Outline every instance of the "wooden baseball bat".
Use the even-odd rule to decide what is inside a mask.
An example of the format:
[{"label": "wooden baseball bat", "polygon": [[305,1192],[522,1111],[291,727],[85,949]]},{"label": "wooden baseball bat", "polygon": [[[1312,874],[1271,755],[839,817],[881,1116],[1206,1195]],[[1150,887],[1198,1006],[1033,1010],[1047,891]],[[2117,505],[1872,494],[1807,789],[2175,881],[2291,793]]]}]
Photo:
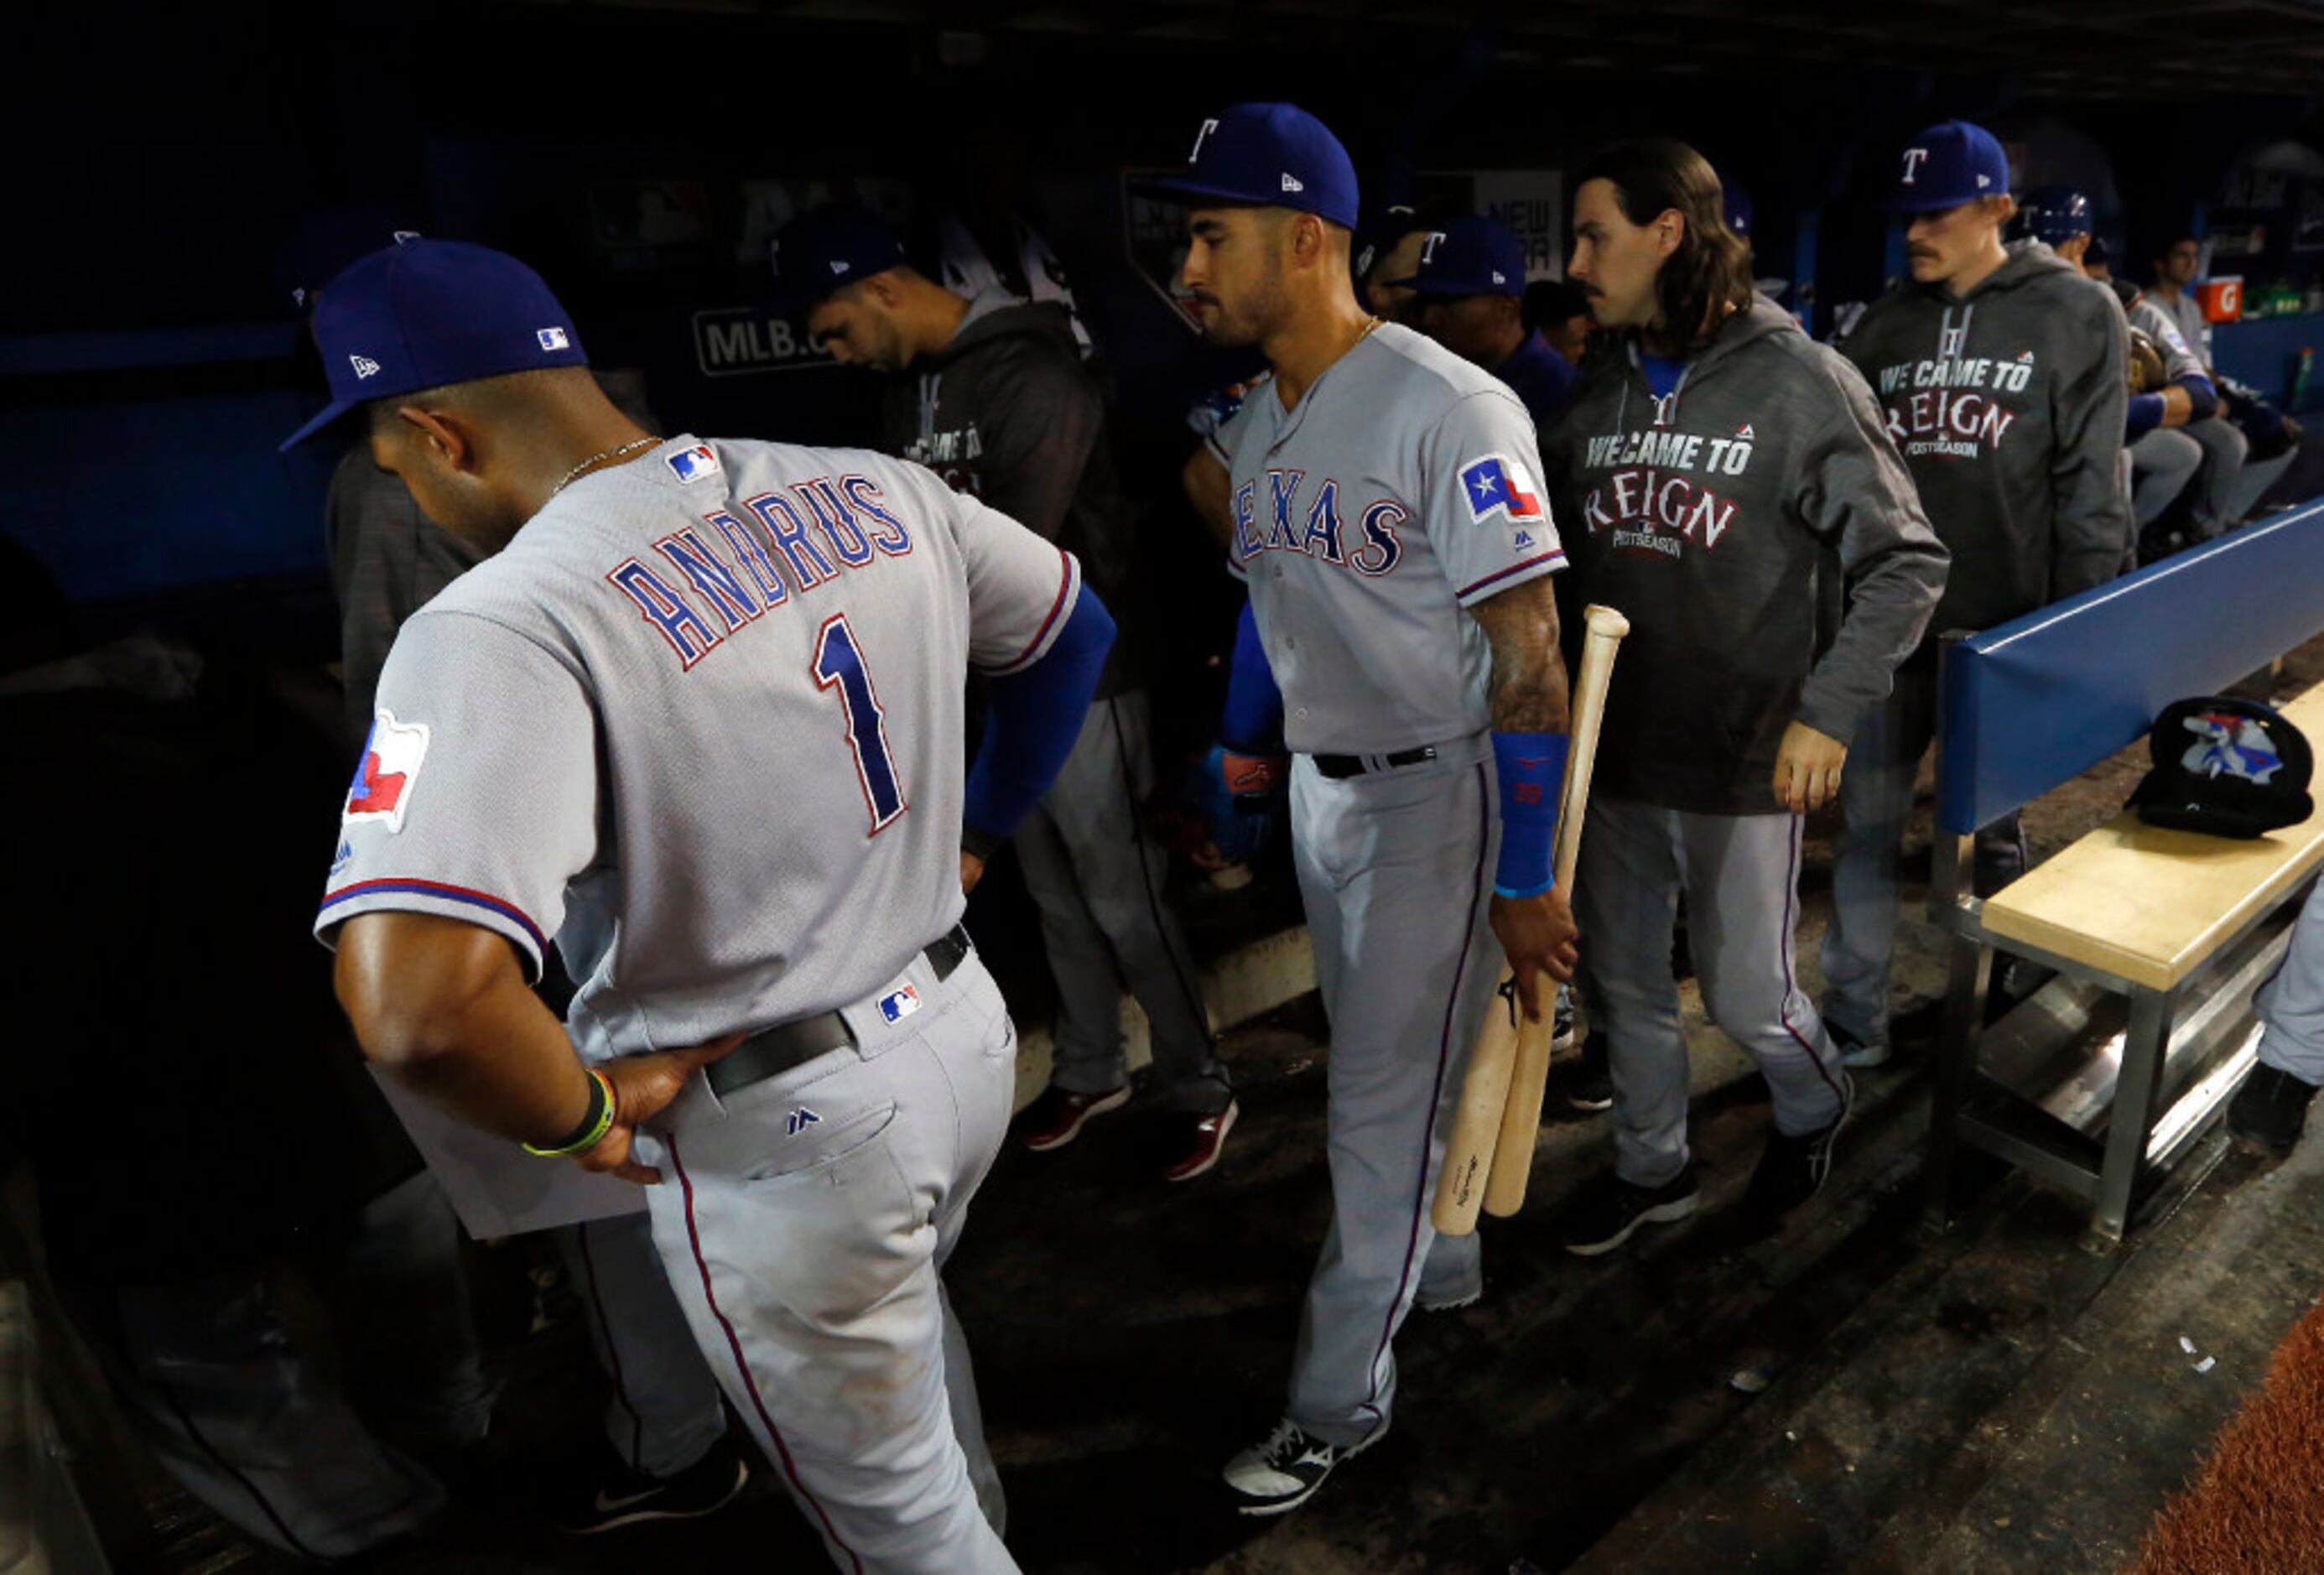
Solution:
[{"label": "wooden baseball bat", "polygon": [[1521,1013],[1517,1008],[1513,974],[1504,963],[1494,1000],[1490,1003],[1469,1065],[1432,1209],[1432,1225],[1441,1233],[1462,1237],[1472,1232],[1484,1199],[1517,1060]]},{"label": "wooden baseball bat", "polygon": [[[1513,976],[1503,967],[1499,997],[1489,1009],[1469,1064],[1432,1208],[1432,1224],[1440,1232],[1459,1237],[1473,1231],[1480,1206],[1488,1206],[1489,1181],[1499,1171],[1499,1151],[1506,1133],[1514,1080],[1520,1066],[1537,1059],[1545,1072],[1553,1026],[1546,1014],[1541,1024],[1526,1023],[1516,1007]],[[1628,621],[1609,608],[1588,609],[1582,680],[1575,691],[1566,786],[1562,796],[1560,833],[1554,856],[1558,880],[1569,886],[1579,825],[1577,779],[1584,794],[1613,645],[1628,631]],[[1528,1170],[1535,1147],[1535,1132],[1523,1129],[1515,1138],[1522,1150],[1520,1170]],[[1585,717],[1582,705],[1594,668],[1596,686]],[[1536,1084],[1533,1103],[1536,1125],[1541,1095]],[[1529,1036],[1537,1054],[1528,1055],[1520,1050]]]},{"label": "wooden baseball bat", "polygon": [[[1571,710],[1571,745],[1554,854],[1554,879],[1571,901],[1575,865],[1606,695],[1618,644],[1630,630],[1627,618],[1615,609],[1593,605],[1585,610],[1585,641]],[[1525,1025],[1518,1036],[1518,1053],[1489,1169],[1484,1202],[1485,1211],[1500,1219],[1516,1214],[1524,1204],[1537,1136],[1552,1046],[1551,1012],[1545,999],[1542,1023]],[[1540,989],[1554,990],[1550,981],[1542,980]]]}]

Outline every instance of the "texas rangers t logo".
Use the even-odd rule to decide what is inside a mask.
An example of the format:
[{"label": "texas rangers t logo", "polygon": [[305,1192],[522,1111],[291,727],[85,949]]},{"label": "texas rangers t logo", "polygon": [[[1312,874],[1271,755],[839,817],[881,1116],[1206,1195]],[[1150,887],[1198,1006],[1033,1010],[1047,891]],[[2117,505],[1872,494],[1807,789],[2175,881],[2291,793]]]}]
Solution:
[{"label": "texas rangers t logo", "polygon": [[351,785],[343,816],[344,825],[381,821],[391,834],[400,832],[428,745],[429,729],[424,724],[399,724],[389,711],[379,709],[355,777]]},{"label": "texas rangers t logo", "polygon": [[1462,469],[1461,474],[1472,519],[1481,522],[1498,511],[1512,521],[1536,520],[1545,517],[1540,497],[1531,490],[1531,481],[1521,465],[1500,455],[1490,455]]},{"label": "texas rangers t logo", "polygon": [[1912,148],[1906,150],[1904,156],[1904,163],[1901,184],[1908,187],[1914,185],[1916,170],[1919,164],[1925,161],[1929,156],[1929,150],[1925,148]]}]

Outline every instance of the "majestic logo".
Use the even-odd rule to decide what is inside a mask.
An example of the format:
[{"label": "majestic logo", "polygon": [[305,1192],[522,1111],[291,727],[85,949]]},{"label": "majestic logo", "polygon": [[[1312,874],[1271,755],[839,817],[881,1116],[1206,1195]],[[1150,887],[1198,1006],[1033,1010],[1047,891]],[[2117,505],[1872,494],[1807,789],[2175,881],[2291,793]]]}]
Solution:
[{"label": "majestic logo", "polygon": [[379,708],[345,806],[343,824],[380,821],[391,834],[401,831],[428,746],[430,730],[423,723],[399,723],[386,708]]},{"label": "majestic logo", "polygon": [[358,355],[351,355],[349,359],[356,378],[359,382],[376,374],[381,371],[381,365],[375,360]]},{"label": "majestic logo", "polygon": [[715,452],[707,443],[699,443],[688,448],[674,452],[665,456],[665,462],[678,482],[688,484],[719,472],[720,466]]},{"label": "majestic logo", "polygon": [[810,1109],[800,1107],[793,1110],[786,1118],[786,1137],[796,1137],[811,1126],[821,1122],[822,1118]]},{"label": "majestic logo", "polygon": [[1913,186],[1915,182],[1915,175],[1918,166],[1929,159],[1929,150],[1925,148],[1912,148],[1905,151],[1904,157],[1904,169],[1901,183],[1905,186]]},{"label": "majestic logo", "polygon": [[916,987],[906,985],[882,999],[878,1005],[885,1020],[891,1024],[898,1023],[920,1009],[923,1003]]},{"label": "majestic logo", "polygon": [[1219,121],[1213,117],[1202,122],[1195,143],[1188,157],[1187,163],[1192,164],[1197,161],[1204,141],[1219,128]]},{"label": "majestic logo", "polygon": [[1511,521],[1542,520],[1545,516],[1540,496],[1532,490],[1532,481],[1520,463],[1499,455],[1489,455],[1460,471],[1472,519],[1480,522],[1499,511]]},{"label": "majestic logo", "polygon": [[1281,190],[1287,193],[1302,192],[1305,189],[1304,183],[1288,172],[1284,172],[1281,176]]},{"label": "majestic logo", "polygon": [[537,338],[542,351],[551,353],[569,349],[570,344],[567,330],[561,327],[542,327],[537,331]]}]

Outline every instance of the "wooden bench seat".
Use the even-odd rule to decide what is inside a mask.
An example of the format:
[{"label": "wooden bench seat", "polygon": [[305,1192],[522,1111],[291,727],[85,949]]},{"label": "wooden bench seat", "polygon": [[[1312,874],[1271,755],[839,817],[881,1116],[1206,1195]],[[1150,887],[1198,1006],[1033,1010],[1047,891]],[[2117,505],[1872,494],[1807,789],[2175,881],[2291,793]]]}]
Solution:
[{"label": "wooden bench seat", "polygon": [[[1983,927],[1997,939],[2017,942],[2156,990],[2174,989],[2255,918],[2278,904],[2324,862],[2324,808],[2303,823],[2246,842],[2146,825],[2129,809],[2035,867],[1983,904]],[[2311,740],[2324,740],[2324,685],[2319,685],[2281,709]]]}]

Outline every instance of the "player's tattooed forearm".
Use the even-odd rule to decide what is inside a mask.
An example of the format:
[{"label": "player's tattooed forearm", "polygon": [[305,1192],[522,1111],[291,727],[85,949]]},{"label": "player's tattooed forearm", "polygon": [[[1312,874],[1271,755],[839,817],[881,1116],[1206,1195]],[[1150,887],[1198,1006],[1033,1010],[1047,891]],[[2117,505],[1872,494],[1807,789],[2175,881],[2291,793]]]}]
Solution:
[{"label": "player's tattooed forearm", "polygon": [[1568,679],[1559,649],[1556,608],[1551,584],[1545,577],[1513,587],[1470,609],[1487,635],[1491,658],[1489,694],[1491,726],[1498,732],[1563,732],[1568,729]]}]

